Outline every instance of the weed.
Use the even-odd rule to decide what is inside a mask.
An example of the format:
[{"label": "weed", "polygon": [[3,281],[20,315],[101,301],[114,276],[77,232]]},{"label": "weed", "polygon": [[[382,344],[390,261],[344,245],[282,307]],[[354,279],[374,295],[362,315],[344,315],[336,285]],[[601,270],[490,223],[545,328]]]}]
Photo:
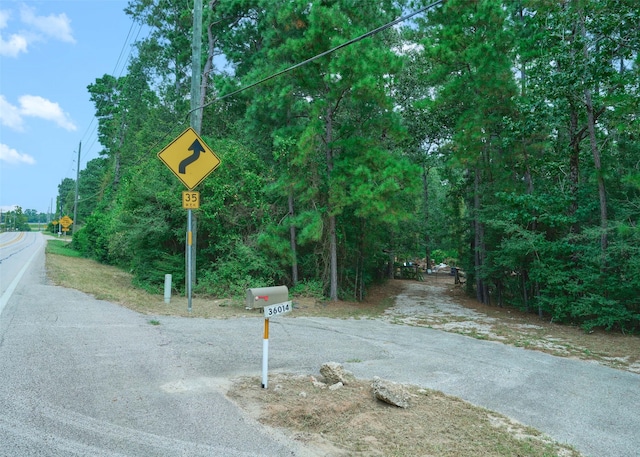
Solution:
[{"label": "weed", "polygon": [[46,247],[46,253],[50,254],[54,254],[61,255],[67,257],[82,257],[81,253],[75,250],[69,242],[62,240],[48,240]]}]

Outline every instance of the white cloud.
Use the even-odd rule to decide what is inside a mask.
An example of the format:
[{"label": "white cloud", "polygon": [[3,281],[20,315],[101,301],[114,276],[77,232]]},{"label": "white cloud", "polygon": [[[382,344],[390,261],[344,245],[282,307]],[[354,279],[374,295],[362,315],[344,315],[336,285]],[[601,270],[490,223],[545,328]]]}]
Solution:
[{"label": "white cloud", "polygon": [[25,37],[19,35],[13,34],[6,41],[0,34],[0,56],[11,57],[16,57],[22,52],[27,52],[27,41]]},{"label": "white cloud", "polygon": [[0,123],[14,130],[21,131],[23,130],[23,120],[18,108],[6,101],[5,97],[2,95],[0,95]]},{"label": "white cloud", "polygon": [[27,154],[22,154],[15,150],[4,144],[0,143],[0,162],[6,162],[12,164],[24,163],[32,165],[36,163],[35,159],[31,156]]},{"label": "white cloud", "polygon": [[5,28],[11,15],[10,11],[4,10],[0,10],[0,29]]},{"label": "white cloud", "polygon": [[[32,43],[49,39],[53,39],[69,43],[75,43],[71,27],[71,20],[63,13],[57,15],[51,14],[47,16],[37,16],[34,8],[24,5],[21,7],[20,18],[26,29],[22,30],[18,33],[12,33],[7,40],[0,33],[0,56],[9,57],[18,57],[19,54],[28,52],[28,48]],[[11,11],[7,10],[0,10],[0,30],[6,29],[11,18]]]},{"label": "white cloud", "polygon": [[404,41],[399,47],[397,45],[391,49],[398,55],[405,55],[409,54],[420,53],[424,50],[424,46],[421,44],[412,42],[408,42]]},{"label": "white cloud", "polygon": [[[7,41],[0,34],[0,56],[15,57],[21,52],[27,52],[27,40],[22,36],[16,34],[12,34]],[[0,10],[0,30],[6,28],[7,25],[11,16],[10,11],[4,10]]]},{"label": "white cloud", "polygon": [[21,19],[23,23],[34,27],[39,32],[47,36],[64,42],[75,43],[72,33],[71,24],[71,20],[63,13],[57,15],[51,14],[48,16],[37,16],[34,8],[23,5],[21,12]]},{"label": "white cloud", "polygon": [[75,131],[77,128],[67,113],[62,110],[58,103],[51,101],[39,96],[29,95],[24,95],[19,98],[20,107],[17,107],[7,102],[4,96],[0,95],[0,122],[4,125],[18,131],[22,131],[24,122],[22,118],[26,116],[39,118],[52,121],[61,127],[69,131]]},{"label": "white cloud", "polygon": [[67,113],[63,112],[58,103],[52,102],[42,97],[30,95],[25,95],[18,98],[21,106],[20,111],[22,115],[27,116],[37,117],[55,122],[56,124],[65,129],[71,131],[75,131],[76,127],[69,117]]}]

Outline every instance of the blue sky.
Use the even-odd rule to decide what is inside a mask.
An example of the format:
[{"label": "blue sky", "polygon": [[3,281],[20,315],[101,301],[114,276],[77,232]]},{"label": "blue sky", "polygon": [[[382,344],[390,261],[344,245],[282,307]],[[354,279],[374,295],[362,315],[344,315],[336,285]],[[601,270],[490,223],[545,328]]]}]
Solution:
[{"label": "blue sky", "polygon": [[95,112],[86,87],[105,74],[121,76],[126,72],[127,61],[131,53],[131,43],[141,31],[123,11],[128,4],[127,0],[65,0],[27,1],[0,0],[0,207],[5,210],[15,205],[47,213],[53,198],[54,204],[58,186],[65,177],[76,178],[78,147],[82,142],[80,168],[84,169],[88,160],[98,157],[101,147],[97,140]]}]

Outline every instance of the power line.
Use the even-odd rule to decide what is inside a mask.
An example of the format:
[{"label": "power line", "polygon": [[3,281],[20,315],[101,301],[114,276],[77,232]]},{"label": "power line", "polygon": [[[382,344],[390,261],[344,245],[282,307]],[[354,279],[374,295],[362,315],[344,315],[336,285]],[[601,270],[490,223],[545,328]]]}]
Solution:
[{"label": "power line", "polygon": [[365,33],[359,36],[328,50],[314,56],[304,61],[289,67],[251,84],[219,97],[217,97],[201,106],[190,110],[187,114],[187,118],[193,111],[204,108],[224,99],[231,97],[296,69],[323,57],[390,28],[399,23],[403,22],[436,6],[444,2],[444,0],[438,0],[407,15],[398,18],[375,29]]},{"label": "power line", "polygon": [[[118,75],[118,68],[122,62],[129,62],[133,53],[131,48],[132,44],[136,42],[142,30],[143,26],[142,24],[132,20],[132,23],[122,46],[117,60],[114,66],[113,72],[111,74],[115,77],[117,73],[119,78],[123,73],[125,71],[126,65],[123,64]],[[96,118],[94,115],[84,134],[81,139],[89,138],[95,134],[97,130],[97,126],[95,124]],[[93,148],[97,141],[97,134],[91,143],[85,149],[82,159],[86,158],[91,153]],[[138,23],[138,29],[134,39],[132,38],[133,32]],[[123,58],[127,50],[127,46],[129,46],[127,57]],[[96,108],[100,108],[99,104]]]},{"label": "power line", "polygon": [[[246,86],[219,97],[215,98],[209,102],[188,111],[185,117],[187,120],[193,111],[203,108],[257,86],[277,77],[292,71],[314,61],[330,54],[390,28],[415,16],[435,7],[443,3],[445,0],[438,0],[428,5],[385,24],[354,38],[347,41],[337,46],[287,68]],[[174,129],[167,131],[167,132],[153,144],[149,150],[153,150],[159,144],[172,134]],[[141,156],[134,164],[139,164],[142,160]]]}]

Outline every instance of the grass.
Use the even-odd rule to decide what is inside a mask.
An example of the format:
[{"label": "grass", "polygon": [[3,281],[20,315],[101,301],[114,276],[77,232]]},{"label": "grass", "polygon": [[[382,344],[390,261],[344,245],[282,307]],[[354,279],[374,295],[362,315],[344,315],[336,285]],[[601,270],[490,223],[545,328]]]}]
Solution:
[{"label": "grass", "polygon": [[46,248],[46,253],[59,256],[77,258],[82,258],[81,254],[77,251],[71,248],[70,243],[66,241],[62,240],[48,240]]},{"label": "grass", "polygon": [[[165,303],[163,294],[152,294],[134,285],[132,275],[116,267],[102,264],[90,259],[83,258],[63,240],[50,240],[47,244],[46,268],[49,279],[57,285],[77,289],[94,296],[99,299],[116,303],[138,312],[151,315],[170,315],[186,317],[219,318],[229,318],[260,315],[261,309],[246,310],[244,300],[196,295],[192,296],[192,311],[188,312],[188,302],[187,297],[174,294],[169,304]],[[313,296],[309,297],[299,296],[293,297],[294,311],[282,318],[294,318],[298,316],[321,316],[345,319],[357,319],[372,318],[380,315],[393,304],[393,296],[384,288],[373,288],[369,294],[369,298],[362,302],[353,302],[343,301],[336,303],[319,300]]]}]

